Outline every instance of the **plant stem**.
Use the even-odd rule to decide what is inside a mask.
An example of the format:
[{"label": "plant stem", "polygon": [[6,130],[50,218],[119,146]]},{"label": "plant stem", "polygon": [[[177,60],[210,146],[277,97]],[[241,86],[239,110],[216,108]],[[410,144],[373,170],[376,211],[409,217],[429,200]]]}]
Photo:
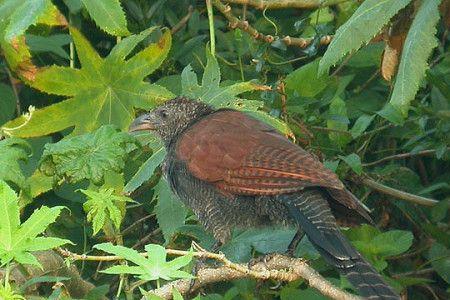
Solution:
[{"label": "plant stem", "polygon": [[211,0],[206,0],[207,11],[208,15],[209,26],[210,36],[210,41],[211,53],[215,58],[215,40],[214,21],[213,9],[212,5]]}]

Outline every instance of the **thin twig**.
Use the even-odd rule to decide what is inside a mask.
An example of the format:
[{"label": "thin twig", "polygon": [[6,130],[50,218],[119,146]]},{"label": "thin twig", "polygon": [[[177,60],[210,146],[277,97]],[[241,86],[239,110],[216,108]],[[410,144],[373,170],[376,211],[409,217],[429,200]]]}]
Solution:
[{"label": "thin twig", "polygon": [[19,95],[17,89],[15,82],[15,78],[13,77],[11,72],[9,68],[7,67],[4,68],[8,76],[13,92],[16,102],[16,113],[18,117],[21,115],[21,108]]},{"label": "thin twig", "polygon": [[431,149],[429,150],[425,150],[415,153],[405,153],[388,156],[378,160],[372,162],[366,163],[364,163],[361,165],[365,167],[377,165],[387,161],[393,160],[397,160],[418,156],[424,156],[432,154],[433,154],[437,151],[435,149]]},{"label": "thin twig", "polygon": [[151,215],[147,215],[139,219],[129,226],[122,231],[121,234],[123,236],[127,234],[135,228],[136,226],[150,218],[154,216],[153,214],[149,214]]},{"label": "thin twig", "polygon": [[[271,43],[277,40],[282,41],[285,45],[290,46],[295,46],[301,48],[306,48],[313,42],[314,38],[295,38],[288,36],[283,37],[268,35],[261,33],[253,27],[246,21],[241,20],[234,16],[229,5],[225,5],[219,0],[211,0],[213,5],[220,11],[229,22],[229,26],[232,30],[238,28],[246,32],[256,39],[267,43]],[[333,36],[327,35],[320,38],[320,45],[326,45],[330,43]]]},{"label": "thin twig", "polygon": [[362,183],[368,187],[381,193],[403,200],[417,204],[427,206],[433,206],[440,202],[439,201],[432,199],[416,195],[402,191],[392,188],[366,177],[367,178],[361,178],[353,179],[355,182]]},{"label": "thin twig", "polygon": [[228,4],[229,3],[253,6],[258,9],[262,10],[266,8],[269,9],[274,9],[297,8],[301,8],[306,9],[330,6],[349,1],[350,0],[227,0]]},{"label": "thin twig", "polygon": [[193,7],[191,4],[188,8],[188,12],[173,28],[172,26],[171,33],[172,35],[176,33],[184,27],[187,23],[191,17],[194,11]]}]

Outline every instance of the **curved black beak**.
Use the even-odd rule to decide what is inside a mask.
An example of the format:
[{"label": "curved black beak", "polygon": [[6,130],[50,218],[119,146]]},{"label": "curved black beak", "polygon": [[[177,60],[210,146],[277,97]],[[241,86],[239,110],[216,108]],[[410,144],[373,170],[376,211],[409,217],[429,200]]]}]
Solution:
[{"label": "curved black beak", "polygon": [[156,130],[156,128],[154,124],[149,120],[149,116],[147,113],[136,118],[130,126],[129,128],[129,132],[133,132],[147,130]]}]

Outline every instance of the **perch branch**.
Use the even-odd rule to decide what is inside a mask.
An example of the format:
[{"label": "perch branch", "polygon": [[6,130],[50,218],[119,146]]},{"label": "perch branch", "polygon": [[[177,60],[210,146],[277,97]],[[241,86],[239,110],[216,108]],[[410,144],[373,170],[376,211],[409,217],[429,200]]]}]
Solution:
[{"label": "perch branch", "polygon": [[262,10],[266,8],[269,9],[274,9],[297,8],[301,8],[306,9],[322,7],[335,5],[343,2],[350,1],[348,0],[227,0],[228,4],[229,3],[252,6],[258,9]]},{"label": "perch branch", "polygon": [[427,206],[433,206],[440,202],[439,201],[432,199],[416,195],[406,192],[395,189],[382,184],[372,179],[366,177],[364,178],[354,178],[353,180],[358,183],[362,183],[368,187],[376,191],[396,198],[417,204]]},{"label": "perch branch", "polygon": [[[206,285],[217,282],[228,281],[243,278],[252,278],[262,280],[294,281],[303,278],[314,288],[324,295],[336,300],[360,300],[360,297],[350,294],[336,287],[324,278],[316,271],[307,264],[303,259],[297,258],[292,258],[278,254],[272,255],[266,261],[258,263],[251,267],[246,264],[240,264],[234,263],[227,259],[223,253],[214,253],[206,251],[197,246],[196,248],[200,250],[193,253],[196,258],[211,259],[220,262],[222,266],[215,268],[208,267],[200,269],[197,274],[197,278],[193,287],[190,288],[191,281],[187,279],[176,280],[156,289],[148,292],[166,299],[172,299],[172,289],[176,288],[180,293],[185,294],[198,289]],[[60,248],[59,252],[64,256],[72,260],[97,261],[115,261],[123,259],[118,256],[93,256],[76,254]],[[167,254],[171,255],[180,256],[186,255],[192,252],[172,249],[166,249]],[[147,252],[140,255],[146,256]]]},{"label": "perch branch", "polygon": [[[238,28],[246,32],[256,39],[267,43],[271,43],[276,40],[282,41],[285,45],[290,46],[295,46],[301,48],[306,48],[313,42],[314,38],[296,38],[288,36],[282,37],[274,36],[270,35],[266,35],[260,32],[249,24],[248,21],[243,21],[238,18],[234,16],[229,5],[225,5],[219,0],[212,0],[213,5],[220,11],[229,22],[229,26],[232,30]],[[333,36],[327,35],[320,38],[320,45],[326,45],[330,43]]]},{"label": "perch branch", "polygon": [[245,278],[252,278],[262,280],[292,281],[304,278],[312,288],[314,288],[324,295],[332,299],[347,300],[357,300],[361,298],[341,290],[334,286],[308,265],[304,260],[287,257],[282,255],[276,254],[266,261],[257,264],[250,268],[245,264],[237,264],[230,261],[222,254],[215,254],[217,260],[221,262],[223,266],[216,268],[202,268],[197,274],[197,279],[191,289],[190,284],[190,280],[183,279],[174,281],[154,290],[148,292],[166,299],[172,299],[172,291],[175,287],[183,295],[209,284],[219,282]]}]

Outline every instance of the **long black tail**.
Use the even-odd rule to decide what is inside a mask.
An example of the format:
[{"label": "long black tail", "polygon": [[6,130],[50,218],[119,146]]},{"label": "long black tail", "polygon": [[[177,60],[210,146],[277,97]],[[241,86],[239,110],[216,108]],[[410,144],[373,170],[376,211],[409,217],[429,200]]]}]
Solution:
[{"label": "long black tail", "polygon": [[383,279],[377,272],[353,247],[337,227],[336,221],[332,214],[327,201],[327,196],[317,189],[308,189],[300,193],[280,195],[279,200],[283,202],[289,210],[291,215],[299,225],[305,232],[311,242],[328,263],[336,267],[351,283],[359,292],[361,296],[371,299],[401,299],[398,295]]}]

